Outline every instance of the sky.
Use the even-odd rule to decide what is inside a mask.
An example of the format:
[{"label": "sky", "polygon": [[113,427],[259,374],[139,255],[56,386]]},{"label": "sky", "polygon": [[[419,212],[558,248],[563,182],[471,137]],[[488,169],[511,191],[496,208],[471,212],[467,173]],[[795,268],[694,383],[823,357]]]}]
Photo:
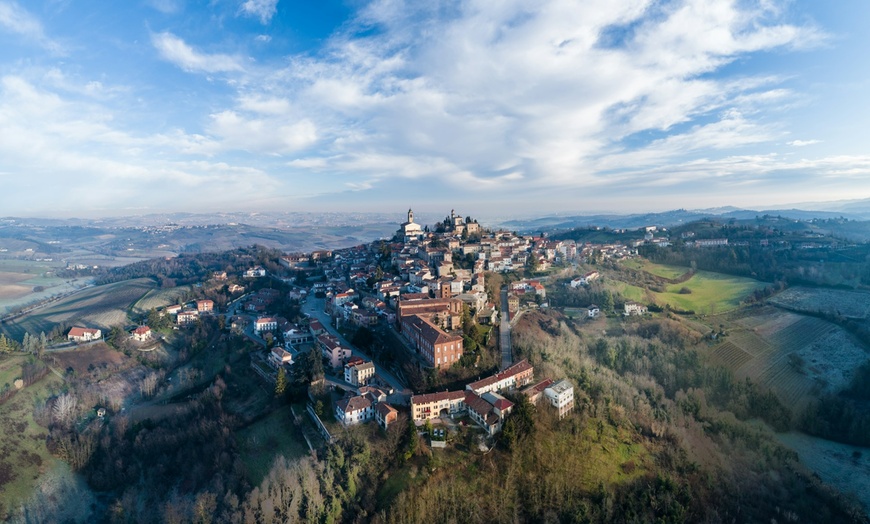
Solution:
[{"label": "sky", "polygon": [[468,215],[657,211],[732,206],[761,209],[790,203],[870,198],[870,59],[869,3],[864,0],[815,1],[811,0],[499,0],[458,1],[348,0],[123,0],[0,0],[0,216],[117,216],[163,212],[262,211],[456,211]]}]

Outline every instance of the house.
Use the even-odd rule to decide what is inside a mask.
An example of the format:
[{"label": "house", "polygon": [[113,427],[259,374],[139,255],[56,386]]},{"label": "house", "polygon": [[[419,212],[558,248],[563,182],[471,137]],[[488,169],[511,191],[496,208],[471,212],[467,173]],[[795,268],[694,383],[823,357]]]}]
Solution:
[{"label": "house", "polygon": [[351,355],[351,350],[348,348],[343,348],[338,338],[328,334],[324,334],[317,337],[317,343],[324,358],[328,359],[329,365],[333,368],[339,368]]},{"label": "house", "polygon": [[574,392],[572,383],[566,379],[562,379],[544,389],[544,394],[552,406],[558,410],[558,414],[560,419],[564,418],[574,407]]},{"label": "house", "polygon": [[491,392],[484,393],[482,397],[471,391],[465,391],[465,403],[469,416],[486,431],[489,436],[492,436],[501,430],[503,424],[506,416],[512,411],[514,404],[499,394]]},{"label": "house", "polygon": [[365,422],[373,418],[375,412],[374,403],[369,395],[363,395],[346,398],[341,400],[336,403],[336,419],[346,426]]},{"label": "house", "polygon": [[214,307],[214,302],[209,299],[204,299],[202,300],[197,300],[196,303],[197,311],[201,313],[204,312],[208,312],[213,311]]},{"label": "house", "polygon": [[600,310],[598,306],[593,304],[588,307],[588,309],[587,314],[588,318],[596,318],[600,315]]},{"label": "house", "polygon": [[694,247],[709,247],[724,246],[728,245],[728,238],[716,238],[714,239],[700,239],[694,241]]},{"label": "house", "polygon": [[293,357],[292,353],[279,346],[275,346],[270,352],[268,362],[278,369],[283,365],[293,365]]},{"label": "house", "polygon": [[632,301],[624,303],[624,316],[639,315],[646,314],[648,310],[647,307]]},{"label": "house", "polygon": [[256,320],[254,324],[254,329],[255,333],[259,335],[260,333],[267,332],[275,331],[277,328],[277,319],[270,317],[264,317]]},{"label": "house", "polygon": [[227,279],[227,273],[224,271],[217,271],[213,273],[212,278],[217,281],[226,281]]},{"label": "house", "polygon": [[183,309],[181,305],[169,305],[164,308],[164,312],[168,314],[174,315],[179,313]]},{"label": "house", "polygon": [[448,415],[452,416],[465,411],[465,398],[466,396],[464,391],[446,391],[443,392],[419,395],[413,395],[411,398],[411,405],[412,419],[416,422],[421,422],[429,419],[433,419],[443,415]]},{"label": "house", "polygon": [[195,322],[199,319],[199,315],[198,311],[194,310],[181,310],[177,315],[177,324],[181,325]]},{"label": "house", "polygon": [[139,342],[144,342],[151,339],[151,331],[150,327],[146,326],[140,326],[132,331],[131,336],[132,339]]},{"label": "house", "polygon": [[375,406],[375,418],[379,426],[380,426],[385,430],[387,430],[390,424],[396,422],[398,415],[398,411],[390,405],[384,402],[378,402]]},{"label": "house", "polygon": [[528,386],[521,391],[522,394],[527,397],[531,404],[537,404],[543,394],[545,389],[554,383],[553,379],[548,378],[536,384]]},{"label": "house", "polygon": [[587,273],[583,276],[575,279],[570,282],[570,286],[573,288],[576,288],[582,285],[583,286],[589,285],[593,280],[597,279],[600,275],[598,271],[592,271]]},{"label": "house", "polygon": [[102,334],[100,329],[95,329],[79,327],[72,327],[68,334],[68,340],[76,342],[87,342],[100,339]]},{"label": "house", "polygon": [[489,392],[496,392],[507,391],[523,387],[531,383],[535,369],[525,359],[492,376],[471,383],[466,386],[466,389],[480,395]]},{"label": "house", "polygon": [[244,278],[257,278],[266,276],[266,271],[263,267],[259,266],[254,267],[246,270],[244,274]]},{"label": "house", "polygon": [[240,293],[244,292],[245,288],[243,286],[236,284],[231,284],[228,288],[228,292],[232,294],[235,293]]},{"label": "house", "polygon": [[344,380],[349,383],[357,387],[365,385],[375,376],[375,367],[373,363],[354,356],[345,364],[344,371]]}]

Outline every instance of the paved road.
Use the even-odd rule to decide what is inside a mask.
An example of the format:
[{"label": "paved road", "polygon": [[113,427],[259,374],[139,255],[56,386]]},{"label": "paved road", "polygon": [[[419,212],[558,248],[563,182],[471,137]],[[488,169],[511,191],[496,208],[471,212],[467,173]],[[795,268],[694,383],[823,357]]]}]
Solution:
[{"label": "paved road", "polygon": [[[324,311],[325,299],[309,296],[303,304],[302,310],[305,314],[320,321],[327,332],[337,337],[343,346],[351,349],[353,355],[358,356],[364,359],[371,361],[371,357],[361,352],[347,341],[334,327],[328,314]],[[385,380],[398,392],[406,394],[412,394],[412,391],[405,386],[397,377],[379,365],[376,365],[376,373]]]},{"label": "paved road", "polygon": [[511,325],[509,317],[508,300],[508,290],[506,286],[501,289],[501,318],[499,326],[499,339],[502,356],[501,370],[505,369],[511,366],[513,362],[512,356],[511,335]]}]

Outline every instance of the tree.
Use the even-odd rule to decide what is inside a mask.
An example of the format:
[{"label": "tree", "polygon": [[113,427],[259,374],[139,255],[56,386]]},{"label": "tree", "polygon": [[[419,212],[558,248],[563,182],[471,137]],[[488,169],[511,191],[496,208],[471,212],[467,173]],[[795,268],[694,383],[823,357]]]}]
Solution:
[{"label": "tree", "polygon": [[607,313],[612,313],[614,306],[614,301],[612,293],[608,290],[605,290],[602,295],[601,302],[601,309]]},{"label": "tree", "polygon": [[285,392],[287,384],[287,378],[283,366],[281,366],[278,371],[276,380],[275,391],[275,397],[281,397]]}]

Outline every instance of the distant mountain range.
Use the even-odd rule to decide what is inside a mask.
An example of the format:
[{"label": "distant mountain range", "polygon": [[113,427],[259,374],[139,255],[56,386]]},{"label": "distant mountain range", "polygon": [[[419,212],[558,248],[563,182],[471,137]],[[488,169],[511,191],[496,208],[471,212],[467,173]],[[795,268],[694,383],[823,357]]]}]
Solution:
[{"label": "distant mountain range", "polygon": [[504,228],[525,232],[546,232],[566,230],[581,227],[602,227],[635,229],[647,226],[673,227],[707,218],[746,220],[767,215],[805,221],[816,219],[825,219],[842,218],[855,221],[870,221],[870,200],[852,202],[837,207],[841,209],[777,209],[755,210],[728,207],[694,210],[681,209],[655,213],[627,214],[605,214],[562,216],[553,216],[503,221],[499,225]]}]

